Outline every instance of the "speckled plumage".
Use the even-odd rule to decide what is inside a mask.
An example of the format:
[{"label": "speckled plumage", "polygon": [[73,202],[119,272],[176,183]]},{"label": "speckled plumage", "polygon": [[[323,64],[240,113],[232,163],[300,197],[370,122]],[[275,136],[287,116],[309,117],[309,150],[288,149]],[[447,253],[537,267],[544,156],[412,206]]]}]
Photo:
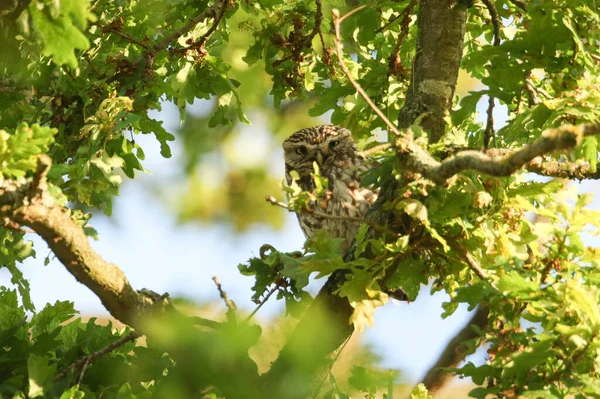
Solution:
[{"label": "speckled plumage", "polygon": [[[286,171],[286,179],[289,185],[292,181],[290,171],[295,170],[300,175],[299,184],[304,191],[314,191],[314,182],[311,176],[314,172],[313,163],[318,162],[322,176],[328,179],[328,194],[326,199],[317,201],[311,205],[317,212],[332,215],[362,218],[377,198],[377,191],[373,191],[370,187],[360,187],[360,175],[368,169],[364,159],[359,153],[349,130],[334,125],[323,125],[310,128],[302,129],[296,132],[283,142]],[[360,223],[348,220],[336,220],[320,217],[311,213],[299,213],[298,217],[300,225],[306,237],[310,238],[317,229],[324,228],[333,238],[344,238],[344,248],[348,247],[354,239]]]}]

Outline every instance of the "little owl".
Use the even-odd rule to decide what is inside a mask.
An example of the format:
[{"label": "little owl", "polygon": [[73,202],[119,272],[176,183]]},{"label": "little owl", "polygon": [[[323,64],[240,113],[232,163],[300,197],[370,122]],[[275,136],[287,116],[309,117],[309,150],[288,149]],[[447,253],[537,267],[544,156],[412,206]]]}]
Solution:
[{"label": "little owl", "polygon": [[[359,152],[349,130],[338,126],[328,125],[323,125],[310,128],[300,129],[283,142],[287,184],[292,184],[291,170],[295,170],[299,176],[298,183],[302,190],[312,192],[315,188],[315,183],[310,174],[314,172],[314,161],[318,164],[321,176],[328,179],[327,195],[324,200],[315,201],[310,207],[316,212],[330,215],[363,218],[370,206],[377,198],[377,191],[373,191],[368,187],[360,187],[361,174],[365,172],[368,168],[364,158]],[[343,248],[347,249],[354,239],[360,223],[349,220],[324,218],[309,212],[301,212],[297,214],[300,225],[306,237],[310,238],[317,229],[324,228],[332,238],[344,238]]]}]

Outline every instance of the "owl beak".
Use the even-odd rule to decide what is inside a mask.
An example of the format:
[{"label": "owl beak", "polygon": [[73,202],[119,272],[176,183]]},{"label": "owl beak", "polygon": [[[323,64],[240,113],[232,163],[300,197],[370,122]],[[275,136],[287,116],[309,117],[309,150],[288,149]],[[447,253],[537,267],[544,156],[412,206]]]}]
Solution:
[{"label": "owl beak", "polygon": [[317,151],[316,157],[316,161],[318,165],[322,165],[323,163],[323,154],[319,151]]}]

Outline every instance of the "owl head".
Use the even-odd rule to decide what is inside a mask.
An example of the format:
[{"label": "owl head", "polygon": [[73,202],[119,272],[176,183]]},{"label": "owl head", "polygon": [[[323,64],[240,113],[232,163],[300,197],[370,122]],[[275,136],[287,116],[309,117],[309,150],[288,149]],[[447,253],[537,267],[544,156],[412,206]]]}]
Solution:
[{"label": "owl head", "polygon": [[326,176],[333,166],[343,166],[346,161],[351,160],[357,157],[358,151],[355,143],[352,138],[350,131],[342,127],[331,125],[322,125],[298,130],[283,142],[284,156],[286,168],[286,175],[289,184],[291,178],[288,173],[293,169],[299,174],[301,182],[306,179],[310,180],[310,176],[314,171],[313,163],[316,162],[319,166],[322,174]]}]

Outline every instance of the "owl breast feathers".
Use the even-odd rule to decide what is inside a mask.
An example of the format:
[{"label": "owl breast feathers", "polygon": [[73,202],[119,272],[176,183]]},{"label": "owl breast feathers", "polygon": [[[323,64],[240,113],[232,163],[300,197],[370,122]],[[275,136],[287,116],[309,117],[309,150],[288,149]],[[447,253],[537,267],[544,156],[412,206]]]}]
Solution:
[{"label": "owl breast feathers", "polygon": [[[308,206],[316,212],[336,216],[362,218],[377,198],[378,190],[373,190],[369,187],[360,187],[361,176],[368,168],[363,157],[359,154],[358,150],[349,130],[334,125],[323,125],[310,128],[302,129],[296,132],[283,142],[287,183],[291,184],[292,180],[291,171],[296,171],[299,176],[298,182],[301,188],[306,191],[313,191],[316,186],[310,173],[314,173],[314,163],[319,164],[320,174],[328,180],[327,194],[325,199],[316,201]],[[332,238],[344,238],[343,249],[347,249],[354,239],[360,223],[352,220],[325,218],[310,212],[301,212],[297,214],[300,225],[306,237],[310,238],[316,230],[324,228]]]}]

